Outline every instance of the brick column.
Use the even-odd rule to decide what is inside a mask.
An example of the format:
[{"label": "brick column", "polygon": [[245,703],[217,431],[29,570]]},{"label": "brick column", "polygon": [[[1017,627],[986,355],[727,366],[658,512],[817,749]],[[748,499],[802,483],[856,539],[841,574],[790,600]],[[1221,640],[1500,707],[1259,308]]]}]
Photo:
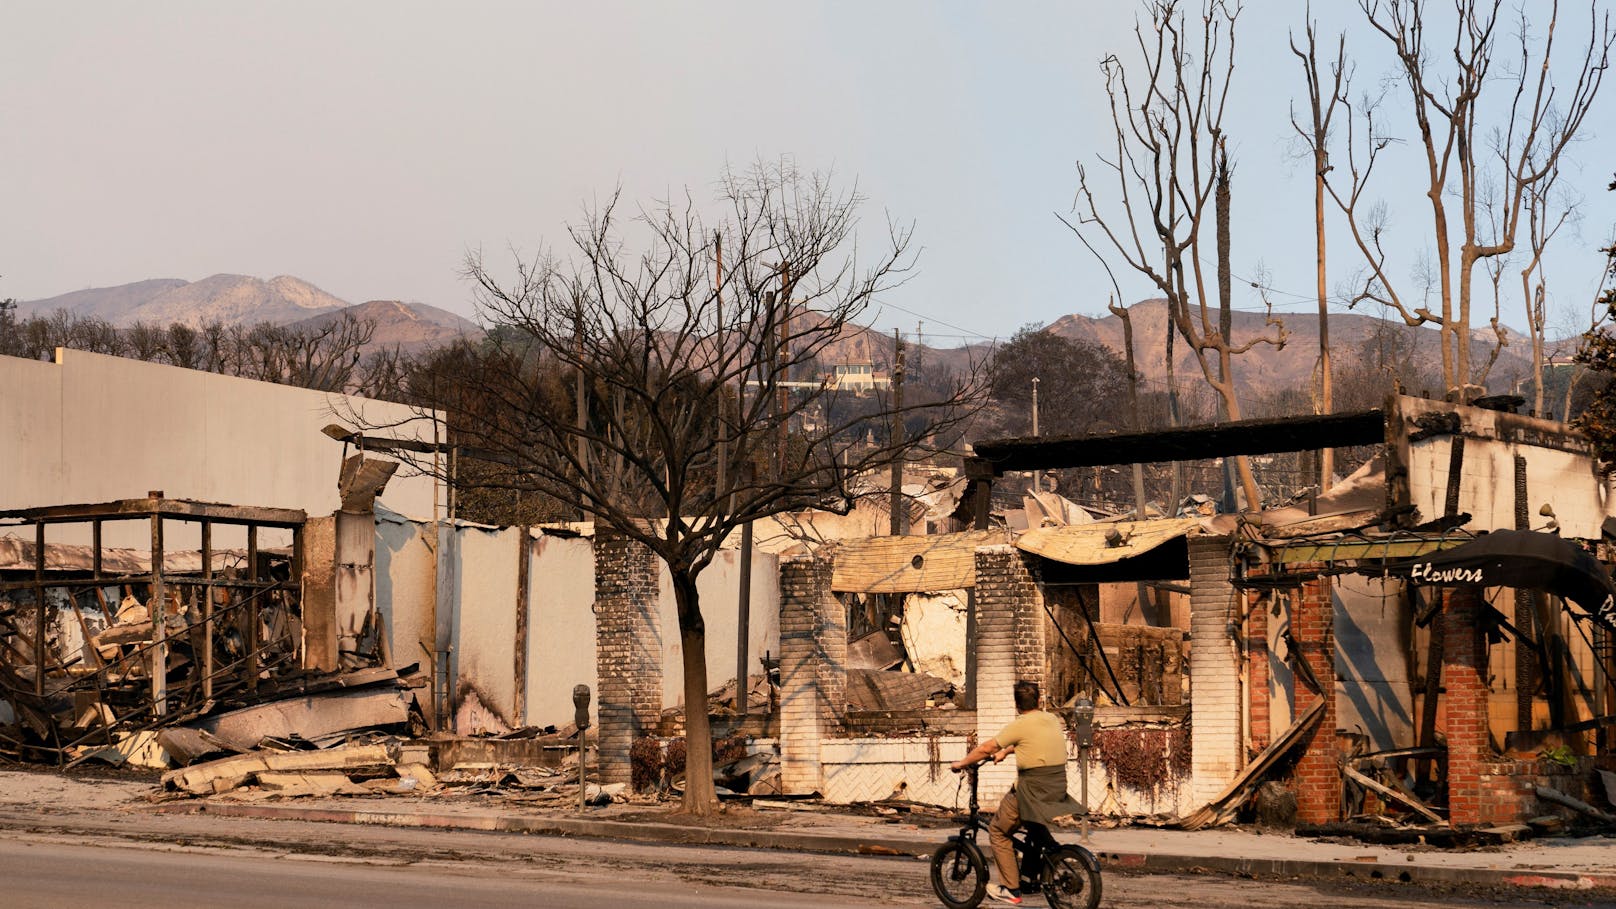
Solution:
[{"label": "brick column", "polygon": [[[979,742],[995,735],[1016,716],[1012,686],[1017,679],[1031,681],[1044,688],[1045,656],[1042,598],[1030,558],[1012,546],[1000,544],[976,549],[977,667],[977,719]],[[1014,783],[1015,769],[1009,761],[999,765],[987,765],[981,773],[981,797],[990,806]]]},{"label": "brick column", "polygon": [[[1303,751],[1295,770],[1298,803],[1297,818],[1302,823],[1324,823],[1341,820],[1341,792],[1340,751],[1336,737],[1334,609],[1330,579],[1322,578],[1304,583],[1297,595],[1292,617],[1292,630],[1299,652],[1298,659],[1305,659],[1320,684],[1325,705],[1320,720],[1304,735],[1300,744]],[[1321,697],[1304,682],[1299,671],[1294,696],[1294,715],[1299,717]]]},{"label": "brick column", "polygon": [[1488,694],[1484,637],[1477,623],[1478,589],[1467,587],[1447,589],[1442,618],[1444,634],[1442,661],[1442,677],[1448,757],[1447,779],[1450,824],[1458,825],[1482,823],[1483,819],[1481,796],[1482,765],[1490,756],[1488,725]]},{"label": "brick column", "polygon": [[1239,614],[1237,593],[1231,584],[1230,541],[1227,537],[1192,537],[1189,541],[1191,600],[1191,642],[1189,662],[1192,713],[1191,734],[1192,762],[1192,790],[1196,803],[1207,803],[1217,796],[1242,768],[1244,745],[1241,739],[1240,655],[1237,648]]},{"label": "brick column", "polygon": [[1248,612],[1246,631],[1247,663],[1247,695],[1249,702],[1250,730],[1249,752],[1254,755],[1266,748],[1271,740],[1270,713],[1271,701],[1269,671],[1268,627],[1269,609],[1272,604],[1271,595],[1256,600]]},{"label": "brick column", "polygon": [[828,559],[801,557],[781,562],[780,643],[781,698],[780,703],[781,783],[786,794],[808,794],[823,790],[819,742],[835,734],[845,715],[845,696],[847,640],[845,607],[831,590],[832,565]]},{"label": "brick column", "polygon": [[660,719],[663,665],[657,560],[646,547],[623,537],[598,530],[594,543],[596,591],[596,640],[598,687],[598,743],[601,779],[607,782],[629,782],[631,778],[630,749],[634,740],[652,732]]}]

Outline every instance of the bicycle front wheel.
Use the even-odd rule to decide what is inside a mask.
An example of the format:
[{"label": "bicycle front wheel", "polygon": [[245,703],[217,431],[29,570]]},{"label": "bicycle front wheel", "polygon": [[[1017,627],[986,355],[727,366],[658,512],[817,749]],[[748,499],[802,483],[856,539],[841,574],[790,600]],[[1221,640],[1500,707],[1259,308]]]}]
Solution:
[{"label": "bicycle front wheel", "polygon": [[1102,893],[1101,872],[1097,861],[1091,852],[1079,846],[1066,845],[1056,849],[1049,854],[1042,876],[1043,889],[1051,909],[1098,909]]},{"label": "bicycle front wheel", "polygon": [[976,850],[959,841],[951,841],[938,848],[931,859],[930,877],[935,893],[948,909],[975,909],[984,898],[987,881],[987,872],[982,858]]}]

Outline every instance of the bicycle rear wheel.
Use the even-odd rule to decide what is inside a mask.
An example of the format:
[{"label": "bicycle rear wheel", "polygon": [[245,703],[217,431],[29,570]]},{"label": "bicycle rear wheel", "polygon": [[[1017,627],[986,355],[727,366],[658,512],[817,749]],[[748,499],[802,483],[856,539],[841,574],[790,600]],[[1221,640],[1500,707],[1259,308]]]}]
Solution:
[{"label": "bicycle rear wheel", "polygon": [[1067,845],[1057,848],[1048,855],[1042,878],[1044,892],[1051,909],[1098,909],[1102,894],[1101,872],[1097,860],[1088,850],[1078,846]]},{"label": "bicycle rear wheel", "polygon": [[959,841],[951,841],[938,848],[931,859],[930,878],[935,893],[948,909],[975,909],[985,896],[987,873],[982,857],[975,849]]}]

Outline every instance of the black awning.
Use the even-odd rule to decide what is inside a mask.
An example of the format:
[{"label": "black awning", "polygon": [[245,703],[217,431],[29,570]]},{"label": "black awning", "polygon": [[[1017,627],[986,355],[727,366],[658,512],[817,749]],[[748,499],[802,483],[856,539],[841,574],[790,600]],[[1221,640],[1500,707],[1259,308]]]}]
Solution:
[{"label": "black awning", "polygon": [[1611,632],[1616,634],[1616,583],[1606,568],[1585,550],[1555,535],[1531,531],[1501,530],[1488,533],[1457,547],[1406,560],[1388,563],[1373,573],[1387,572],[1417,585],[1505,587],[1544,590],[1576,603]]}]

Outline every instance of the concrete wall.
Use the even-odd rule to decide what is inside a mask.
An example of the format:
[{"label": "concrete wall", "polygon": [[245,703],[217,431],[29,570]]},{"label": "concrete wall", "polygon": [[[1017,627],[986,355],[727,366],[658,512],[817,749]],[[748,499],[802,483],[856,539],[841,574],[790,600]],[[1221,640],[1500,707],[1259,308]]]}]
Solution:
[{"label": "concrete wall", "polygon": [[1401,581],[1341,574],[1333,582],[1337,722],[1341,730],[1368,736],[1369,750],[1387,750],[1414,746],[1414,717],[1409,665],[1411,619],[1403,605]]},{"label": "concrete wall", "polygon": [[[320,433],[321,428],[357,411],[378,422],[407,419],[411,409],[400,405],[65,349],[52,364],[0,355],[0,465],[0,510],[137,498],[159,489],[172,498],[302,509],[313,515],[330,514],[338,508],[337,481],[343,447]],[[433,516],[433,482],[425,477],[395,476],[381,500],[393,510],[416,517]],[[150,539],[144,525],[124,522],[106,525],[108,546],[140,545]],[[173,545],[195,545],[180,523],[174,523]]]},{"label": "concrete wall", "polygon": [[1515,455],[1526,458],[1527,511],[1533,528],[1542,527],[1549,519],[1537,513],[1544,503],[1553,506],[1563,536],[1597,540],[1603,519],[1616,511],[1616,504],[1591,455],[1589,443],[1566,424],[1472,407],[1458,407],[1441,402],[1405,397],[1397,399],[1407,431],[1426,436],[1408,446],[1409,496],[1424,521],[1443,515],[1454,436],[1446,433],[1419,433],[1419,418],[1448,420],[1465,437],[1457,511],[1472,514],[1469,530],[1515,528]]},{"label": "concrete wall", "polygon": [[431,528],[385,512],[378,515],[376,534],[375,592],[378,609],[384,620],[391,666],[399,668],[418,663],[426,670],[432,670],[436,636],[434,583],[436,560],[431,537],[422,532]]},{"label": "concrete wall", "polygon": [[452,700],[455,711],[457,733],[472,734],[517,725],[516,713],[515,648],[518,602],[518,561],[523,532],[520,528],[489,529],[458,526],[459,569],[454,573],[453,658]]},{"label": "concrete wall", "polygon": [[[386,625],[390,663],[398,668],[417,662],[428,672],[435,671],[434,651],[452,648],[450,697],[458,731],[465,733],[501,727],[565,725],[573,721],[572,687],[581,682],[598,692],[595,540],[557,535],[527,530],[528,583],[525,607],[518,604],[522,530],[469,524],[443,525],[441,546],[433,523],[410,520],[384,509],[378,510],[374,562],[376,603]],[[730,550],[719,555],[699,580],[706,622],[710,688],[717,689],[735,674],[739,554]],[[751,673],[760,674],[764,652],[780,653],[778,556],[754,553],[749,637]],[[682,703],[680,648],[670,585],[658,562],[655,608],[663,630],[657,645],[653,684],[668,707]],[[520,676],[516,657],[519,611],[527,611],[525,679]],[[420,696],[430,714],[429,691]],[[590,707],[597,718],[598,694]]]},{"label": "concrete wall", "polygon": [[[739,550],[723,550],[697,580],[706,632],[706,655],[709,691],[735,679],[738,641],[740,555]],[[754,550],[750,582],[748,674],[762,674],[761,659],[766,651],[780,657],[778,555]],[[663,704],[670,707],[683,704],[682,674],[683,647],[678,632],[677,609],[669,575],[665,568],[659,568],[659,606],[661,617],[664,675]]]},{"label": "concrete wall", "polygon": [[[530,548],[528,651],[525,724],[566,726],[575,716],[571,696],[573,686],[581,683],[600,690],[596,664],[595,576],[593,545],[589,539],[537,535]],[[591,700],[592,715],[598,711],[598,697]]]}]

